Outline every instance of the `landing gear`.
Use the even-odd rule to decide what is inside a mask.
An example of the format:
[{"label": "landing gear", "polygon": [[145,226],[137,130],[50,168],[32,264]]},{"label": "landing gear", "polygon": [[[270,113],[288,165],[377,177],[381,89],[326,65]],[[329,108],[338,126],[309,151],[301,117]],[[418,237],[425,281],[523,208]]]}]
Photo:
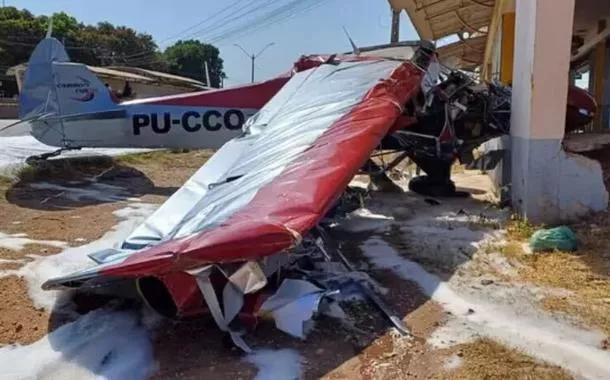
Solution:
[{"label": "landing gear", "polygon": [[390,179],[386,173],[387,173],[388,168],[384,168],[375,163],[372,159],[369,159],[366,164],[362,171],[370,176],[369,190],[374,191],[396,193],[401,193],[404,191]]},{"label": "landing gear", "polygon": [[438,160],[436,159],[412,157],[413,161],[427,174],[411,179],[409,183],[409,190],[424,196],[439,197],[467,197],[470,195],[467,192],[457,191],[454,183],[451,179],[451,169],[454,159]]},{"label": "landing gear", "polygon": [[26,158],[26,163],[29,165],[34,165],[42,162],[45,161],[50,158],[53,157],[59,156],[62,152],[66,151],[75,150],[79,150],[82,148],[78,147],[72,147],[68,148],[61,148],[51,152],[33,156],[30,156]]}]

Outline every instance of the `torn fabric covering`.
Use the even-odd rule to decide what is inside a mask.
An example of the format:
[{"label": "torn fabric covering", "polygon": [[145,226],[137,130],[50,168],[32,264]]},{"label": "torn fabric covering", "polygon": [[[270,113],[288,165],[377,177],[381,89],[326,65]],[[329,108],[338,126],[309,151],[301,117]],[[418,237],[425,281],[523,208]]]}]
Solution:
[{"label": "torn fabric covering", "polygon": [[293,336],[304,339],[309,329],[307,324],[318,310],[321,299],[330,293],[306,281],[291,279],[285,279],[276,293],[265,301],[260,308],[260,312],[265,313],[271,313],[275,321],[277,328]]},{"label": "torn fabric covering", "polygon": [[[54,288],[75,279],[82,281],[101,275],[112,277],[138,277],[182,271],[212,263],[257,260],[292,247],[298,239],[318,222],[332,205],[401,113],[401,106],[419,89],[422,71],[409,62],[385,60],[372,60],[325,65],[296,74],[288,83],[253,119],[246,134],[229,142],[167,202],[178,206],[173,208],[163,206],[144,224],[152,227],[138,229],[125,243],[121,254],[107,256],[114,259],[79,273],[48,281],[43,287]],[[234,148],[236,153],[228,164],[228,155],[219,161],[214,158],[222,157],[222,152]]]}]

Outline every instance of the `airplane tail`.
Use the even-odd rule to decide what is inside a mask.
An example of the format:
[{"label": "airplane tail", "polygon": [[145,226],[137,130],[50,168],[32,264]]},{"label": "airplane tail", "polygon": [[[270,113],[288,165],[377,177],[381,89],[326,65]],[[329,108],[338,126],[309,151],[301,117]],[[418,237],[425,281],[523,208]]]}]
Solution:
[{"label": "airplane tail", "polygon": [[52,116],[58,117],[99,111],[111,107],[115,104],[112,99],[110,92],[99,78],[92,73],[84,64],[70,62],[69,58],[63,45],[55,38],[47,36],[36,47],[30,58],[20,93],[19,106],[19,119],[24,120]]}]

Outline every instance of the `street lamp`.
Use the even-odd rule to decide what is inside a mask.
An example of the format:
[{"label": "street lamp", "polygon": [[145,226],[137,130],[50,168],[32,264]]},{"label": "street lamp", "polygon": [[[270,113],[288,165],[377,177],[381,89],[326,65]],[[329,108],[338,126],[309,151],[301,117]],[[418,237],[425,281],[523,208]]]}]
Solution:
[{"label": "street lamp", "polygon": [[241,49],[251,60],[251,80],[252,84],[254,82],[254,78],[255,60],[268,48],[276,44],[272,42],[268,44],[263,48],[256,54],[252,54],[247,52],[243,47],[238,44],[233,45]]}]

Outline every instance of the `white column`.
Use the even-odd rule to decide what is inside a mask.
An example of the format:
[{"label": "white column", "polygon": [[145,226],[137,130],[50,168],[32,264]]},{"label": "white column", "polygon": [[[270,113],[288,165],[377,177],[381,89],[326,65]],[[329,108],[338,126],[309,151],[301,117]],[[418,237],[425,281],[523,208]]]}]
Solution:
[{"label": "white column", "polygon": [[514,58],[511,132],[512,164],[512,176],[511,197],[514,209],[532,221],[553,222],[574,217],[607,205],[609,195],[605,192],[591,196],[591,189],[598,185],[598,176],[601,169],[590,175],[591,169],[582,166],[591,166],[591,161],[565,155],[561,146],[564,130],[568,88],[571,40],[574,16],[575,0],[516,0],[515,54]]}]

